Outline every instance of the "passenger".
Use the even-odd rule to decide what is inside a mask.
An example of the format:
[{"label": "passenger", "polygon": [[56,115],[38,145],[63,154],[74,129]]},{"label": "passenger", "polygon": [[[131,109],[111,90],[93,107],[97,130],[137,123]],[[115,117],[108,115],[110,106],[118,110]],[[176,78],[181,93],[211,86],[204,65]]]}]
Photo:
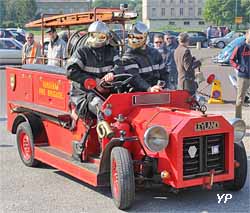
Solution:
[{"label": "passenger", "polygon": [[134,77],[130,83],[132,87],[133,87],[135,91],[141,91],[158,92],[162,90],[166,85],[157,85],[159,79],[160,80],[165,83],[168,79],[168,76],[166,72],[165,64],[160,53],[154,48],[147,46],[146,42],[149,30],[147,26],[141,22],[137,22],[137,23],[133,25],[128,35],[128,45],[129,47],[124,54],[121,61],[118,66],[115,67],[115,73],[128,73],[133,75]]},{"label": "passenger", "polygon": [[[97,107],[101,107],[103,101],[96,95],[85,88],[84,87],[84,83],[86,79],[90,78],[95,79],[99,82],[102,78],[105,81],[113,81],[113,74],[111,71],[114,65],[115,61],[119,59],[116,50],[109,43],[109,29],[106,24],[100,21],[96,21],[89,26],[88,31],[89,36],[87,40],[87,46],[82,46],[77,49],[71,57],[68,62],[66,67],[67,71],[67,75],[68,79],[72,80],[72,84],[70,94],[70,102],[74,105],[76,114],[81,118],[86,118],[89,112],[97,115]],[[101,87],[96,88],[102,93]]]},{"label": "passenger", "polygon": [[26,38],[26,42],[23,46],[22,51],[22,64],[40,64],[41,62],[41,49],[40,44],[35,41],[34,38],[34,34],[32,33],[27,33]]},{"label": "passenger", "polygon": [[178,74],[176,65],[174,57],[174,53],[178,45],[175,38],[171,34],[167,33],[164,37],[165,43],[164,49],[165,48],[167,53],[166,58],[166,65],[167,71],[169,74],[169,81],[168,88],[172,90],[173,90],[177,89],[178,79]]},{"label": "passenger", "polygon": [[66,44],[64,40],[60,38],[59,37],[54,27],[50,27],[46,33],[48,34],[50,41],[48,47],[48,51],[47,55],[48,61],[48,65],[58,66],[60,67],[65,66],[66,58]]},{"label": "passenger", "polygon": [[192,56],[190,51],[188,47],[189,43],[189,37],[187,33],[180,33],[179,36],[179,45],[175,51],[174,53],[174,57],[178,72],[178,89],[183,90],[187,90],[193,96],[196,92],[197,88],[197,84],[195,81],[195,69],[201,66],[201,62],[193,57]]}]

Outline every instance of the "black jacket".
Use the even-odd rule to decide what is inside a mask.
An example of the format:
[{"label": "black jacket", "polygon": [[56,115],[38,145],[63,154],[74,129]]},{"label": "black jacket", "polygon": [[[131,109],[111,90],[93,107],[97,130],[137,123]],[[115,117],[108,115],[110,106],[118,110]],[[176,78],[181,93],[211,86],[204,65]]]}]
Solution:
[{"label": "black jacket", "polygon": [[108,45],[101,48],[92,48],[84,46],[77,49],[68,61],[66,66],[67,72],[67,78],[73,81],[72,82],[70,93],[70,102],[76,106],[76,110],[77,114],[81,117],[85,117],[87,110],[87,105],[89,100],[94,97],[94,94],[84,88],[84,82],[87,78],[100,79],[113,69],[115,61],[119,59],[117,52],[114,48]]},{"label": "black jacket", "polygon": [[119,64],[115,66],[114,73],[128,73],[133,75],[134,77],[130,83],[136,91],[147,91],[151,87],[156,85],[158,80],[162,80],[166,82],[168,81],[168,73],[166,72],[166,68],[161,55],[156,49],[147,46],[146,49],[134,49],[128,48]]}]

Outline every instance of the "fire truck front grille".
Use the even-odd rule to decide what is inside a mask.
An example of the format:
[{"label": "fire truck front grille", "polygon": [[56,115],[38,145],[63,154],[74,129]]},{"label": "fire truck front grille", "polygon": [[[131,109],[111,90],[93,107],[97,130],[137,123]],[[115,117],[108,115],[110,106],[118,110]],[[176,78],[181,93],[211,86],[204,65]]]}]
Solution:
[{"label": "fire truck front grille", "polygon": [[202,136],[198,137],[184,138],[183,145],[183,175],[184,179],[189,179],[201,176],[208,175],[211,170],[214,170],[216,174],[224,172],[225,144],[225,134],[217,134],[215,135],[210,135]]}]

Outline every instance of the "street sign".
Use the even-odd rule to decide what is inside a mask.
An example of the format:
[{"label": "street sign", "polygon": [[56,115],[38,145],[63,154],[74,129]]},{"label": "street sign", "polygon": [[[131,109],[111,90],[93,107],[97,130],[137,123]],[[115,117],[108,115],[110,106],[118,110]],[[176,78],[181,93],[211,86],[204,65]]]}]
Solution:
[{"label": "street sign", "polygon": [[243,21],[243,17],[235,17],[235,24],[241,24]]}]

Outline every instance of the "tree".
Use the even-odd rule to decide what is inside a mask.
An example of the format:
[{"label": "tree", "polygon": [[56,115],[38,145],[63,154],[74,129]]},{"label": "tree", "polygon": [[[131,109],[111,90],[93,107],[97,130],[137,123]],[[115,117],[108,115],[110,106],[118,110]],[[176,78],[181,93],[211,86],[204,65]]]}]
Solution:
[{"label": "tree", "polygon": [[[206,0],[203,16],[206,21],[212,24],[219,25],[230,25],[234,24],[234,22],[236,14],[236,0]],[[241,16],[246,17],[242,20],[247,20],[246,16],[247,17],[249,18],[250,14],[250,0],[237,0],[237,16]]]},{"label": "tree", "polygon": [[4,0],[3,3],[5,14],[3,21],[3,22],[7,22],[11,23],[16,26],[22,26],[26,23],[32,20],[34,17],[37,9],[36,2],[35,0],[21,0],[23,1],[17,0]]}]

